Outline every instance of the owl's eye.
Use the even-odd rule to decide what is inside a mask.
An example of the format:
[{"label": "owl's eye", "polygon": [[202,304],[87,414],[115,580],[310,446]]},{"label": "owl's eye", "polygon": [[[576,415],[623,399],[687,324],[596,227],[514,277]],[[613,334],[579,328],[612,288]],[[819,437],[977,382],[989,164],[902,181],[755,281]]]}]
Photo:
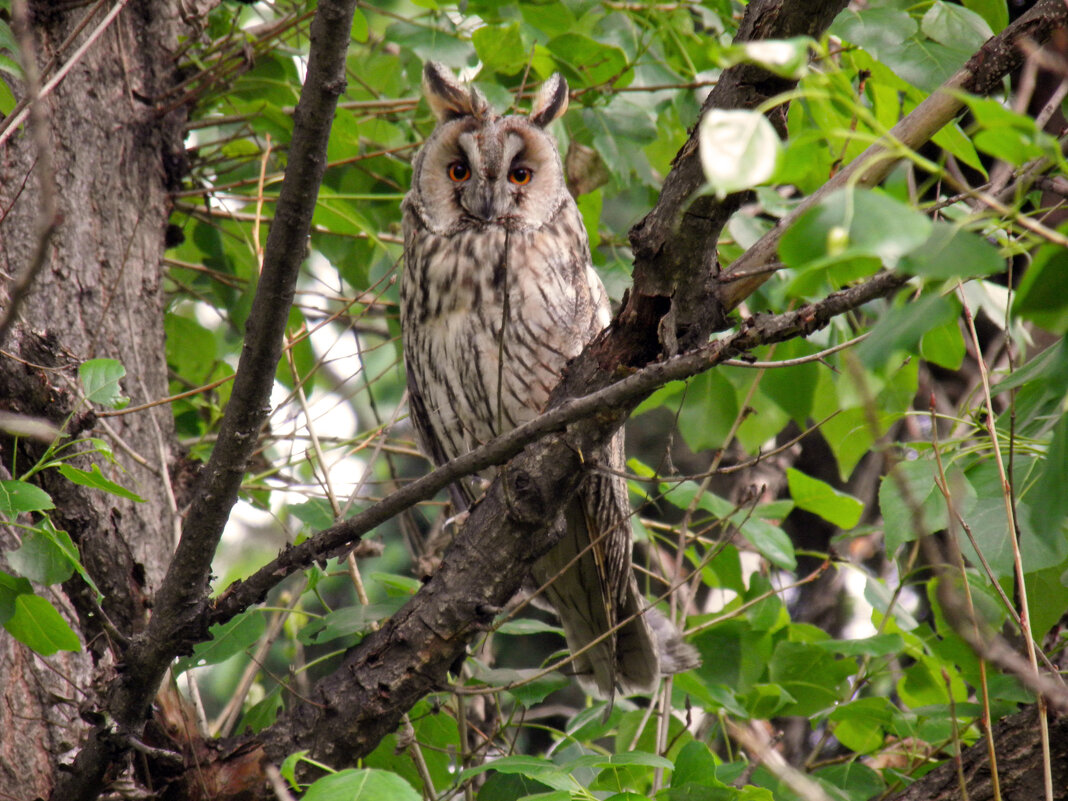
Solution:
[{"label": "owl's eye", "polygon": [[529,183],[534,172],[528,168],[522,167],[513,168],[509,173],[509,179],[513,184],[524,185]]},{"label": "owl's eye", "polygon": [[448,168],[448,176],[453,182],[461,183],[467,180],[470,176],[470,169],[463,161],[458,161],[451,164]]}]

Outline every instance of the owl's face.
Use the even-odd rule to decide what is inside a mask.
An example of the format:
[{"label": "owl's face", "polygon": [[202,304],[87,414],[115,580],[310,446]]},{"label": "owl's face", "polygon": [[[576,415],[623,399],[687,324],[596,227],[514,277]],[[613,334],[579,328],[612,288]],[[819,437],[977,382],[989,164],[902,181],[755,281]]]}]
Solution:
[{"label": "owl's face", "polygon": [[493,114],[477,89],[460,86],[446,68],[431,61],[424,69],[424,89],[440,123],[413,162],[412,190],[405,202],[434,233],[445,235],[472,228],[499,226],[517,230],[536,229],[554,217],[568,196],[556,143],[543,129],[567,108],[567,83],[557,74],[544,83],[529,117],[513,116],[501,117]]}]

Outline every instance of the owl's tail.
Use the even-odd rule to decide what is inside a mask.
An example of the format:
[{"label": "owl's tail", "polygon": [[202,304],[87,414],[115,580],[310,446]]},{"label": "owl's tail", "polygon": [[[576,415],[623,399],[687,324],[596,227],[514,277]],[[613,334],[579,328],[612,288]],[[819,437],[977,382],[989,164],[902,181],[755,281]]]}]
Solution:
[{"label": "owl's tail", "polygon": [[[660,677],[694,668],[700,663],[695,649],[684,642],[675,628],[659,610],[649,607],[640,592],[631,566],[629,524],[624,512],[612,513],[607,507],[619,508],[616,488],[607,485],[613,480],[591,475],[589,484],[563,514],[566,530],[557,545],[534,565],[533,576],[539,586],[546,586],[545,595],[561,619],[569,650],[575,656],[571,671],[588,688],[602,698],[611,698],[618,691],[625,693],[652,691]],[[626,533],[604,535],[605,526],[626,526]],[[619,629],[606,636],[619,623]]]}]

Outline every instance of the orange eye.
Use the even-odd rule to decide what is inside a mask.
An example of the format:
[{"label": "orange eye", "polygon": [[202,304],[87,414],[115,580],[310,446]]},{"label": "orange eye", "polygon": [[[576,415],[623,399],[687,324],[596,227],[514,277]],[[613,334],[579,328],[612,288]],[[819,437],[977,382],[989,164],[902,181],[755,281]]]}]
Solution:
[{"label": "orange eye", "polygon": [[467,180],[470,176],[470,171],[468,166],[462,161],[456,161],[448,167],[448,176],[453,182],[461,183]]},{"label": "orange eye", "polygon": [[509,180],[513,183],[519,185],[524,185],[529,183],[533,174],[532,170],[524,167],[519,167],[511,170],[509,174]]}]

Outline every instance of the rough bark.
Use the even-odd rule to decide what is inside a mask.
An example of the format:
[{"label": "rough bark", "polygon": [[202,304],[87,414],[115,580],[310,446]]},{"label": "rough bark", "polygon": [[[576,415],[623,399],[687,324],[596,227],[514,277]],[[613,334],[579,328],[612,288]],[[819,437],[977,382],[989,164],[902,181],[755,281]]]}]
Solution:
[{"label": "rough bark", "polygon": [[[1034,708],[1028,708],[997,723],[993,729],[1001,797],[1006,801],[1031,801],[1044,798],[1042,751],[1039,740],[1039,729]],[[960,760],[961,766],[959,775],[955,760],[949,760],[893,798],[894,801],[994,801],[995,796],[989,757],[985,739],[961,751]],[[1065,801],[1068,797],[1068,716],[1050,721],[1050,756],[1054,801]],[[967,795],[961,790],[961,774]]]},{"label": "rough bark", "polygon": [[[158,116],[149,100],[169,84],[171,65],[164,55],[176,42],[176,13],[170,3],[132,1],[43,104],[57,185],[58,222],[41,268],[0,353],[0,405],[5,410],[45,418],[58,425],[78,403],[76,369],[83,360],[99,357],[119,359],[128,369],[123,389],[136,405],[166,395],[167,381],[162,324],[163,297],[160,264],[169,209],[167,190],[174,161],[183,148],[179,119]],[[73,485],[48,470],[41,483],[57,503],[53,521],[72,536],[89,571],[105,595],[104,612],[125,637],[144,627],[147,599],[160,581],[173,543],[175,511],[164,481],[171,467],[174,444],[172,418],[167,407],[109,420],[106,428],[82,406],[68,434],[100,436],[109,441],[122,468],[103,468],[146,500],[135,503]],[[0,738],[0,785],[15,798],[48,796],[58,764],[68,758],[86,727],[77,710],[95,677],[113,666],[106,637],[85,587],[77,578],[49,596],[65,614],[91,650],[49,658],[51,669],[5,632],[0,632],[0,675],[5,676],[0,727],[19,736]],[[27,266],[38,243],[39,158],[34,138],[23,128],[0,149],[0,266],[5,274],[0,304],[9,305],[11,280]],[[86,7],[55,12],[47,3],[30,6],[38,64],[44,64],[86,13]],[[17,449],[7,434],[0,436],[0,458],[5,468],[30,465],[42,447],[24,439]],[[13,547],[14,532],[3,531],[3,550]],[[90,651],[101,661],[95,672]],[[88,37],[91,24],[74,45]]]}]

